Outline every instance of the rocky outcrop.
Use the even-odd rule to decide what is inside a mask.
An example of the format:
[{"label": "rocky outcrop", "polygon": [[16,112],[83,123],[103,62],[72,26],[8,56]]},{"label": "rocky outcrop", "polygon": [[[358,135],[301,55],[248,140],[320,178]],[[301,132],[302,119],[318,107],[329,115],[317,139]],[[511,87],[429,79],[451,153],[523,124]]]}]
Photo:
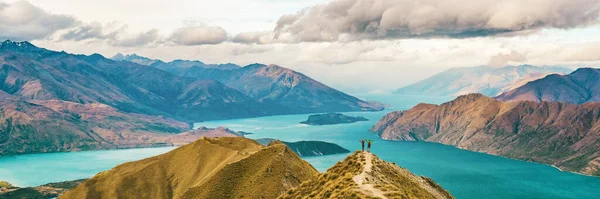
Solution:
[{"label": "rocky outcrop", "polygon": [[600,153],[597,149],[600,145],[600,103],[590,103],[579,105],[554,102],[543,102],[539,103],[527,101],[505,103],[479,94],[472,94],[459,97],[452,101],[440,105],[420,104],[409,110],[389,113],[370,130],[377,133],[382,139],[393,140],[424,141],[436,142],[456,146],[463,149],[488,153],[523,160],[539,162],[554,165],[564,170],[582,173],[590,175],[600,175]]},{"label": "rocky outcrop", "polygon": [[348,116],[340,113],[329,113],[325,114],[320,114],[310,115],[306,121],[299,122],[302,124],[315,125],[328,125],[335,124],[352,123],[360,121],[368,121],[368,119],[364,117],[360,116],[355,117],[351,116]]},{"label": "rocky outcrop", "polygon": [[600,102],[600,70],[591,68],[581,68],[567,75],[550,75],[544,78],[534,81],[532,81],[522,86],[499,95],[496,99],[503,101],[532,101],[536,102],[547,101],[553,101],[578,104],[581,104],[589,102]]},{"label": "rocky outcrop", "polygon": [[457,96],[472,93],[481,93],[487,96],[493,97],[525,83],[537,79],[542,78],[550,74],[566,74],[573,71],[571,69],[559,67],[553,67],[545,66],[541,67],[528,65],[522,65],[520,66],[508,66],[500,67],[482,66],[476,67],[454,68],[437,74],[431,77],[408,86],[398,89],[395,93],[399,94],[410,95],[441,96]]}]

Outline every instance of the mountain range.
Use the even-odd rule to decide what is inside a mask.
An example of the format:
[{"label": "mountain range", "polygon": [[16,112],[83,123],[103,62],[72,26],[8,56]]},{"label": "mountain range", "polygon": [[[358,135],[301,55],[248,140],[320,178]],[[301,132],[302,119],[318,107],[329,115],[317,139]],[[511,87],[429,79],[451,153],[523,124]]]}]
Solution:
[{"label": "mountain range", "polygon": [[325,173],[321,174],[307,162],[303,160],[284,144],[278,141],[271,142],[267,147],[253,140],[239,137],[222,137],[220,138],[204,138],[161,155],[119,165],[112,169],[98,174],[59,197],[60,199],[79,198],[201,198],[263,198],[267,199],[280,198],[369,198],[382,195],[392,198],[453,198],[450,194],[429,178],[419,177],[394,164],[386,162],[369,153],[357,152],[334,166]]},{"label": "mountain range", "polygon": [[600,176],[600,153],[598,149],[600,145],[600,103],[588,103],[581,105],[553,102],[544,102],[538,103],[529,101],[501,102],[480,94],[469,94],[440,105],[420,104],[407,111],[395,111],[385,116],[370,130],[377,133],[382,139],[437,142],[458,147],[464,149],[494,154],[517,159],[539,162],[553,165],[563,170],[591,175]]},{"label": "mountain range", "polygon": [[450,69],[418,82],[401,88],[394,92],[397,94],[435,96],[457,96],[472,93],[480,93],[488,96],[493,97],[523,85],[528,82],[537,79],[542,78],[550,74],[566,74],[573,71],[568,68],[549,66],[545,66],[541,67],[528,65],[521,65],[519,66],[508,66],[500,67],[482,66],[476,67],[454,68]]},{"label": "mountain range", "polygon": [[[204,69],[216,71],[237,71],[226,79],[223,75],[212,79],[206,77],[182,76],[174,74],[174,70],[165,71],[158,68],[127,61],[115,61],[98,54],[78,55],[39,48],[28,42],[7,41],[0,43],[0,116],[0,154],[79,150],[147,146],[150,142],[129,142],[134,140],[168,136],[190,130],[190,122],[284,114],[338,111],[374,111],[384,109],[380,104],[364,101],[326,86],[304,75],[282,67],[256,64],[229,70],[212,68],[203,64]],[[168,64],[183,68],[200,68],[193,64],[202,62],[177,60],[169,63],[154,61],[152,65]]]},{"label": "mountain range", "polygon": [[283,113],[302,113],[325,112],[333,112],[355,110],[359,111],[382,110],[384,105],[372,102],[365,102],[355,97],[343,93],[325,85],[305,75],[283,67],[275,65],[253,64],[242,67],[232,64],[211,65],[196,61],[175,60],[167,63],[161,61],[148,66],[157,68],[168,72],[174,75],[202,80],[208,80],[221,82],[227,86],[239,91],[260,103],[270,104]]},{"label": "mountain range", "polygon": [[497,96],[496,99],[503,101],[518,101],[522,100],[538,102],[545,101],[554,101],[577,104],[581,104],[589,102],[600,102],[600,70],[591,68],[580,68],[575,71],[567,75],[550,75],[538,80],[532,81],[522,86]]}]

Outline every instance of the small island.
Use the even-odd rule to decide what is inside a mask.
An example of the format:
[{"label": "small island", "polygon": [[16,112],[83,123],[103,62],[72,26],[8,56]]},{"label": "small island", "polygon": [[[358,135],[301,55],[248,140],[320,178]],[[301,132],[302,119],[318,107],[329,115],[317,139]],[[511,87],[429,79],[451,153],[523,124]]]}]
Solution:
[{"label": "small island", "polygon": [[328,125],[337,124],[348,123],[352,123],[360,121],[368,121],[368,119],[364,117],[360,116],[355,117],[351,116],[348,116],[340,113],[329,113],[325,114],[320,114],[310,115],[306,121],[299,122],[302,124],[315,125]]},{"label": "small island", "polygon": [[[337,154],[348,153],[350,151],[336,144],[320,141],[306,141],[290,142],[280,141],[291,149],[299,156],[303,157],[310,156],[319,156]],[[254,140],[261,144],[267,146],[272,142],[278,140],[270,138],[263,138]]]}]

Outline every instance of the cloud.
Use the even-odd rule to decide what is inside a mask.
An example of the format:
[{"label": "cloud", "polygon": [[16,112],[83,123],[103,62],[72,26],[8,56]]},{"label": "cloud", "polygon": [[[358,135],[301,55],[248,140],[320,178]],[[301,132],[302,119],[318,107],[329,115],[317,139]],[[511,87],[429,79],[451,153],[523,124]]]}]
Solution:
[{"label": "cloud", "polygon": [[174,30],[170,36],[165,38],[159,35],[159,31],[155,29],[133,34],[128,33],[128,26],[116,23],[101,24],[97,22],[94,22],[85,24],[83,22],[81,25],[71,29],[60,37],[61,40],[71,40],[75,41],[88,40],[104,41],[112,45],[117,46],[131,47],[138,46],[144,46],[152,44],[170,44],[190,46],[194,45],[217,44],[228,40],[227,32],[222,28],[218,26],[196,25],[190,25]]},{"label": "cloud", "polygon": [[193,45],[214,44],[218,44],[228,40],[227,33],[223,28],[218,26],[198,25],[189,26],[178,29],[173,32],[169,39],[173,43],[181,45]]},{"label": "cloud", "polygon": [[516,51],[512,50],[511,52],[506,54],[502,53],[499,53],[491,57],[487,65],[490,66],[494,66],[498,67],[507,65],[510,62],[523,62],[527,61],[527,60],[526,56]]},{"label": "cloud", "polygon": [[131,36],[125,35],[121,36],[116,39],[111,40],[112,44],[118,46],[132,47],[133,46],[142,46],[150,44],[157,42],[159,42],[159,36],[158,31],[157,29],[153,29],[148,31],[139,33],[136,34]]},{"label": "cloud", "polygon": [[273,33],[268,31],[260,31],[258,32],[245,32],[237,34],[233,37],[232,41],[236,43],[257,43],[262,44],[269,43],[271,42],[273,37]]},{"label": "cloud", "polygon": [[136,46],[143,46],[159,42],[160,37],[156,28],[148,31],[132,34],[128,33],[128,26],[119,24],[115,22],[104,24],[97,22],[86,23],[80,22],[79,25],[70,29],[65,33],[59,36],[61,41],[67,40],[78,41],[88,40],[95,41],[103,41],[115,46],[131,47]]},{"label": "cloud", "polygon": [[[304,9],[294,14],[281,16],[277,22],[270,42],[288,43],[293,42],[349,41],[369,39],[426,38],[467,38],[499,35],[504,36],[512,36],[532,33],[545,28],[569,29],[597,23],[600,9],[600,1],[594,0],[530,0],[526,1],[504,0],[487,0],[483,1],[463,0],[335,0],[325,4],[319,5]],[[264,37],[257,34],[239,34],[238,42],[252,42],[257,43],[268,41]]]},{"label": "cloud", "polygon": [[43,39],[48,37],[58,31],[71,27],[76,24],[76,19],[70,16],[53,14],[48,12],[33,5],[26,1],[18,1],[11,3],[5,3],[0,0],[0,39],[23,40],[28,40]]},{"label": "cloud", "polygon": [[8,39],[13,40],[29,40],[50,39],[56,34],[60,41],[70,40],[74,41],[91,40],[104,41],[112,45],[119,46],[141,46],[156,42],[159,39],[158,30],[152,30],[131,35],[127,33],[128,26],[124,25],[117,25],[116,23],[102,24],[98,22],[84,23],[71,16],[53,14],[33,5],[26,1],[18,1],[11,3],[0,2],[0,40]]},{"label": "cloud", "polygon": [[561,48],[559,53],[557,53],[561,60],[571,62],[593,62],[600,61],[600,47],[600,42],[592,42],[590,43],[582,44],[570,47],[565,47]]}]

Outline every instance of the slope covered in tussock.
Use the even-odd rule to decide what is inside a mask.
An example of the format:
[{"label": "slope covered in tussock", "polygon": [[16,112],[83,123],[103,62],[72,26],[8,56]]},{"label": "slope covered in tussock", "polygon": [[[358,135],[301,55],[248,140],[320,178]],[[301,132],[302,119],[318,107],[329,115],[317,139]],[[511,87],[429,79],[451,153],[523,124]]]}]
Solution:
[{"label": "slope covered in tussock", "polygon": [[226,166],[217,173],[204,184],[190,189],[180,198],[274,198],[317,174],[317,171],[307,162],[300,159],[292,150],[282,143],[278,141],[274,141],[266,148],[244,159]]},{"label": "slope covered in tussock", "polygon": [[274,198],[281,192],[294,186],[318,173],[310,164],[302,160],[283,144],[276,144],[266,147],[252,140],[238,137],[222,137],[220,138],[204,138],[190,144],[183,146],[168,153],[138,161],[122,164],[108,171],[100,173],[83,183],[75,189],[64,194],[61,198],[222,198],[239,198],[243,196],[263,196],[269,198]]},{"label": "slope covered in tussock", "polygon": [[449,193],[434,182],[429,178],[417,176],[411,173],[407,170],[392,163],[388,163],[369,153],[358,151],[349,156],[343,161],[338,163],[324,173],[321,174],[295,188],[288,191],[279,197],[280,199],[313,198],[417,198],[421,199],[426,198],[453,198]]}]

